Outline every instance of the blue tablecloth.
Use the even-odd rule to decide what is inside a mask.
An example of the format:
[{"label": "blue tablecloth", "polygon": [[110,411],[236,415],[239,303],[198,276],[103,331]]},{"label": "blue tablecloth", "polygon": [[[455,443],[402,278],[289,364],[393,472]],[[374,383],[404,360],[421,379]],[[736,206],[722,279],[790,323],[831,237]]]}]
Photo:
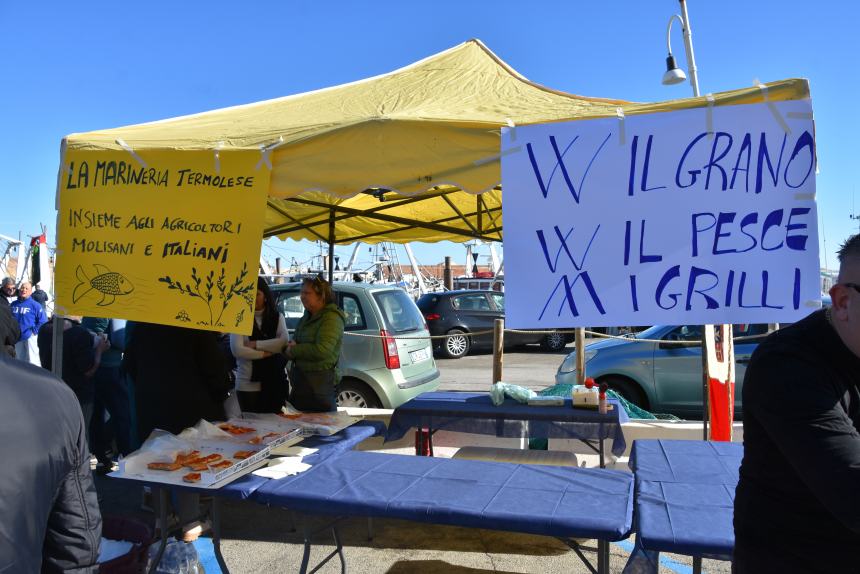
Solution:
[{"label": "blue tablecloth", "polygon": [[254,498],[262,502],[304,512],[359,516],[380,516],[421,522],[493,529],[546,535],[591,538],[613,541],[627,538],[632,524],[633,478],[629,473],[610,470],[511,464],[352,451],[319,465],[289,481],[273,481],[255,492]]},{"label": "blue tablecloth", "polygon": [[636,440],[632,448],[629,463],[631,469],[635,472],[638,479],[651,481],[736,485],[739,479],[738,472],[744,449],[740,443],[703,441],[699,440]]},{"label": "blue tablecloth", "polygon": [[493,405],[488,393],[454,392],[431,392],[422,394],[396,408],[389,425],[385,441],[401,439],[411,428],[427,428],[435,430],[494,435],[500,437],[560,438],[586,440],[613,439],[612,452],[618,457],[626,448],[621,423],[629,421],[627,414],[616,400],[608,400],[614,408],[602,416],[597,410],[578,408],[573,408],[568,397],[564,406],[528,406],[507,398],[499,407]]},{"label": "blue tablecloth", "polygon": [[[357,444],[370,437],[383,435],[385,431],[385,424],[379,421],[362,420],[331,436],[314,436],[303,439],[298,446],[320,449],[317,453],[306,457],[302,460],[312,465],[319,464],[331,457],[353,449]],[[216,490],[199,488],[191,486],[167,485],[160,483],[144,481],[137,481],[142,484],[153,487],[196,492],[202,494],[242,500],[250,498],[254,492],[272,480],[255,475],[249,473]]]},{"label": "blue tablecloth", "polygon": [[734,537],[732,520],[735,489],[738,481],[738,471],[743,454],[743,445],[735,443],[683,440],[635,440],[631,451],[630,466],[635,474],[636,485],[637,547],[647,551],[664,552],[729,560],[734,546]]}]

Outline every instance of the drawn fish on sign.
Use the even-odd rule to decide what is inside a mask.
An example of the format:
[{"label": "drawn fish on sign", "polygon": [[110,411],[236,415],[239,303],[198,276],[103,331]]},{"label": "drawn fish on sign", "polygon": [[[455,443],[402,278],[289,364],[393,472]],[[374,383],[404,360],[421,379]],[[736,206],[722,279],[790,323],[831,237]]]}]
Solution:
[{"label": "drawn fish on sign", "polygon": [[134,287],[128,279],[119,273],[110,271],[107,267],[99,264],[94,264],[96,275],[90,279],[80,264],[76,270],[76,277],[79,282],[75,287],[72,295],[73,303],[77,303],[84,296],[94,290],[101,295],[101,299],[98,303],[99,306],[106,306],[114,303],[116,295],[128,295],[133,291]]}]

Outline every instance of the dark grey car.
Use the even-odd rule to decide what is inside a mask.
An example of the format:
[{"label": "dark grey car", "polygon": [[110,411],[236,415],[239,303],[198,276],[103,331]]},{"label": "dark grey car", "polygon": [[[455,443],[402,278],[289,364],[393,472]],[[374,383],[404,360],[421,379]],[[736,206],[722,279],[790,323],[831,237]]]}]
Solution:
[{"label": "dark grey car", "polygon": [[[434,348],[438,349],[446,358],[459,358],[465,356],[474,348],[492,348],[493,340],[492,330],[496,319],[504,319],[505,299],[504,293],[495,291],[473,290],[459,290],[425,294],[416,303],[423,314],[432,335],[450,335],[444,339],[434,339]],[[546,330],[526,333],[506,332],[504,337],[505,347],[539,343],[545,350],[558,351],[564,348],[569,341],[562,333]]]}]

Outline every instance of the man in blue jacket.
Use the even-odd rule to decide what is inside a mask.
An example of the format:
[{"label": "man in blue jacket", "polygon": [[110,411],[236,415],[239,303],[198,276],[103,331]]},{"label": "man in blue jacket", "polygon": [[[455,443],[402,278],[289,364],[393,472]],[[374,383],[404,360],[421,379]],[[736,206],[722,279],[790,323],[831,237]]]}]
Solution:
[{"label": "man in blue jacket", "polygon": [[47,322],[47,317],[43,307],[31,298],[32,286],[30,282],[25,281],[19,285],[18,299],[11,304],[11,311],[17,320],[21,331],[20,338],[15,348],[17,358],[40,367],[40,361],[37,338],[40,327]]}]

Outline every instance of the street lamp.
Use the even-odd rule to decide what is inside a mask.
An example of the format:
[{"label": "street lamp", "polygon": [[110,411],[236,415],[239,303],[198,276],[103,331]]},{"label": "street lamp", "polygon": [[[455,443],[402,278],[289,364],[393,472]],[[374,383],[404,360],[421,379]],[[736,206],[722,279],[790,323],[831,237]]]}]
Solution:
[{"label": "street lamp", "polygon": [[[675,19],[679,20],[682,26],[690,83],[693,89],[694,98],[700,96],[692,40],[692,36],[689,17],[686,5],[686,0],[679,0],[681,15],[674,15],[670,18],[667,28],[667,40],[668,56],[666,60],[667,70],[663,76],[662,81],[663,85],[672,85],[682,82],[686,79],[686,75],[676,64],[671,50],[670,39],[672,23]],[[708,403],[708,357],[707,346],[705,342],[705,329],[702,328],[702,347],[703,397],[703,439],[708,441],[709,408]],[[701,571],[701,564],[695,562],[701,558],[694,558],[694,571]]]},{"label": "street lamp", "polygon": [[695,98],[699,96],[699,90],[696,66],[692,42],[692,35],[690,27],[690,22],[686,5],[686,0],[679,0],[681,8],[681,14],[671,16],[667,28],[667,41],[668,57],[666,58],[667,70],[663,75],[662,82],[665,85],[673,85],[684,81],[687,77],[683,70],[678,68],[674,57],[672,53],[670,40],[671,34],[672,22],[676,19],[680,22],[682,27],[690,81]]}]

